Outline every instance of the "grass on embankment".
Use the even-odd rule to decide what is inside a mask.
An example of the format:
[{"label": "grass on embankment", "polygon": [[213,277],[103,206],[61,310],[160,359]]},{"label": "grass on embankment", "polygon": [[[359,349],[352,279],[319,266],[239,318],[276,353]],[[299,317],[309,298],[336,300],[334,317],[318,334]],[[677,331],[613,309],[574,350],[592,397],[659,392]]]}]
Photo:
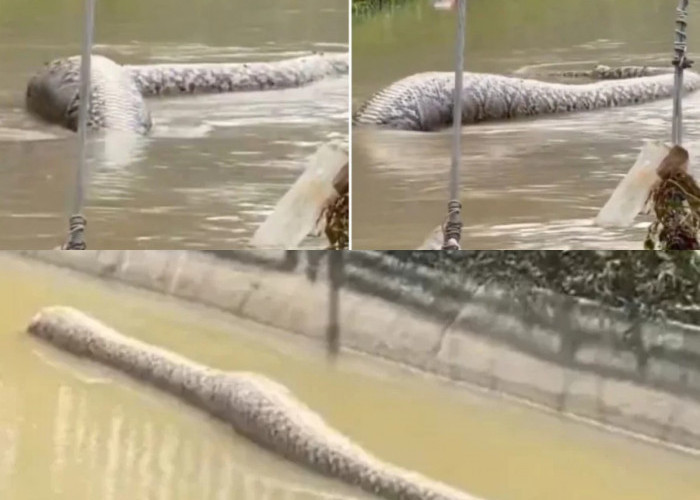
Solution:
[{"label": "grass on embankment", "polygon": [[353,0],[352,5],[352,11],[353,21],[359,20],[389,9],[411,2],[416,0]]}]

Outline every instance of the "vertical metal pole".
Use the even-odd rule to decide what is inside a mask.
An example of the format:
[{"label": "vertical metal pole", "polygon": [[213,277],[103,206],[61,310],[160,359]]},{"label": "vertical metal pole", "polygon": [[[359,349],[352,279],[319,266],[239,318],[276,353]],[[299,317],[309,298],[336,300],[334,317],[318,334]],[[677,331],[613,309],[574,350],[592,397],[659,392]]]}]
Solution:
[{"label": "vertical metal pole", "polygon": [[329,301],[329,310],[327,332],[327,341],[328,351],[331,356],[336,356],[339,350],[340,344],[339,305],[339,293],[343,283],[344,277],[344,252],[341,250],[331,250],[329,253],[328,265],[330,286]]},{"label": "vertical metal pole", "polygon": [[686,59],[687,43],[686,29],[687,27],[687,14],[688,0],[680,0],[677,12],[674,46],[675,55],[673,61],[675,67],[674,86],[673,114],[672,123],[672,141],[674,145],[682,145],[682,105],[683,83],[683,71],[691,66],[691,62]]},{"label": "vertical metal pole", "polygon": [[459,249],[462,225],[461,220],[461,204],[459,200],[459,173],[461,157],[462,96],[463,84],[464,51],[466,24],[466,6],[467,0],[458,0],[458,12],[455,74],[455,83],[453,109],[453,132],[451,168],[448,209],[448,219],[444,229],[444,240],[443,249]]},{"label": "vertical metal pole", "polygon": [[294,271],[298,266],[299,259],[299,255],[298,251],[294,250],[285,250],[285,257],[280,267],[287,271]]},{"label": "vertical metal pole", "polygon": [[87,176],[87,154],[86,149],[88,112],[90,100],[91,50],[93,42],[95,0],[85,0],[84,11],[84,32],[82,46],[79,97],[79,121],[78,126],[79,148],[79,163],[76,176],[76,184],[71,211],[69,226],[70,233],[69,240],[66,245],[65,249],[85,249],[84,235],[85,219],[82,213],[85,194],[85,187]]}]

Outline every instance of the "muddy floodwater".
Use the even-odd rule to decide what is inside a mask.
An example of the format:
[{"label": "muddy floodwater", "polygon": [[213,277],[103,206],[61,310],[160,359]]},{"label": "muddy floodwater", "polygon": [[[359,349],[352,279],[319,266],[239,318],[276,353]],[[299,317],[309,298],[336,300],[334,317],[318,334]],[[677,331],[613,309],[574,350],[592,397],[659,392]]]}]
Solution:
[{"label": "muddy floodwater", "polygon": [[[90,147],[92,172],[87,195],[88,247],[97,248],[244,248],[255,230],[305,167],[307,159],[323,141],[347,137],[348,78],[328,79],[304,88],[264,92],[146,100],[155,122],[151,136],[125,142],[112,136],[105,146],[102,136],[93,136]],[[78,154],[76,134],[53,126],[48,126],[27,116],[23,104],[26,82],[46,60],[81,53],[83,0],[48,1],[0,0],[0,233],[0,248],[55,248],[66,237],[68,204],[73,192]],[[267,61],[295,57],[314,51],[348,51],[347,0],[272,1],[242,1],[128,0],[117,2],[96,2],[95,52],[124,64]],[[319,246],[321,240],[309,240],[304,246]]]},{"label": "muddy floodwater", "polygon": [[242,499],[278,498],[308,500],[327,498],[370,498],[365,495],[287,463],[237,436],[230,428],[173,399],[115,373],[72,358],[26,335],[23,331],[30,317],[42,306],[54,304],[71,305],[85,310],[125,333],[221,369],[254,371],[265,374],[284,384],[334,426],[379,457],[446,482],[489,500],[623,500],[691,499],[700,490],[700,459],[638,442],[425,377],[358,356],[342,355],[335,364],[328,363],[322,352],[305,341],[252,323],[126,288],[0,254],[0,446],[0,497],[15,500],[42,498],[73,500],[150,498],[165,499]]},{"label": "muddy floodwater", "polygon": [[[603,248],[641,248],[649,218],[639,218],[634,228],[611,231],[594,226],[592,220],[635,159],[645,139],[670,140],[672,103],[671,99],[639,106],[564,116],[465,126],[462,135],[462,157],[463,247],[480,249]],[[676,0],[592,0],[558,1],[476,0],[468,2],[465,68],[469,71],[510,74],[525,66],[543,72],[572,68],[590,69],[597,64],[645,64],[669,66],[672,58]],[[451,131],[420,133],[357,129],[353,134],[353,249],[416,248],[447,213]],[[455,12],[434,10],[428,0],[415,0],[391,12],[353,23],[353,106],[354,110],[370,95],[400,78],[422,71],[454,71]],[[700,96],[694,95],[684,99],[685,145],[692,154],[700,148]],[[691,1],[688,34],[690,55],[700,50],[700,37],[692,35],[700,24],[700,7]]]}]

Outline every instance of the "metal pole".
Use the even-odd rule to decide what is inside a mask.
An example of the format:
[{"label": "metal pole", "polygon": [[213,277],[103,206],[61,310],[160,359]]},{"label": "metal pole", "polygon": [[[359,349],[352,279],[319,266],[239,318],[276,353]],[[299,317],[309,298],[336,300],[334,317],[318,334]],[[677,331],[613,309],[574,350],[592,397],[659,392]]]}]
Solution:
[{"label": "metal pole", "polygon": [[333,357],[338,354],[340,345],[339,304],[339,292],[344,280],[344,254],[342,250],[330,250],[329,253],[328,265],[330,286],[329,301],[329,313],[327,331],[327,339],[328,353]]},{"label": "metal pole", "polygon": [[691,67],[692,63],[686,58],[687,44],[686,27],[687,29],[687,14],[688,0],[680,0],[677,12],[674,46],[675,55],[673,61],[675,67],[674,86],[673,114],[672,123],[672,141],[674,145],[682,145],[682,105],[683,83],[683,70]]},{"label": "metal pole", "polygon": [[453,133],[449,200],[448,205],[448,219],[445,225],[443,249],[459,249],[462,225],[461,220],[461,203],[459,199],[459,171],[461,156],[462,97],[466,15],[466,0],[458,0],[458,14],[456,52],[454,101],[453,106]]},{"label": "metal pole", "polygon": [[78,126],[79,148],[79,163],[76,176],[76,185],[69,224],[70,233],[68,242],[64,248],[69,249],[85,249],[86,245],[84,241],[84,230],[86,222],[82,212],[84,201],[84,194],[87,175],[87,154],[86,150],[88,111],[90,102],[91,50],[93,42],[95,0],[85,0],[84,11],[84,31],[82,47],[79,96],[79,121]]}]

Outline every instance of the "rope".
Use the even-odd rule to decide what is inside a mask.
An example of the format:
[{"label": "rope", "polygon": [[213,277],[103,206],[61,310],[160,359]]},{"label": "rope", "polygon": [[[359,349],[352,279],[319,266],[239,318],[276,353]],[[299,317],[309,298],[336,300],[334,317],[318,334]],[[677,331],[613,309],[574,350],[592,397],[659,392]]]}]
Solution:
[{"label": "rope", "polygon": [[87,165],[86,142],[88,111],[90,99],[91,53],[94,25],[95,0],[85,0],[84,34],[83,39],[81,61],[79,117],[78,133],[79,139],[79,164],[76,177],[76,188],[72,208],[72,214],[69,220],[69,237],[63,249],[85,249],[84,232],[86,224],[86,219],[82,214],[87,171]]},{"label": "rope", "polygon": [[448,203],[448,218],[444,228],[444,238],[443,249],[454,250],[460,250],[459,242],[461,235],[462,224],[460,215],[462,206],[459,200],[459,169],[461,157],[462,93],[463,87],[463,77],[466,13],[466,0],[458,0],[458,18],[455,75],[455,84],[453,110],[453,137],[450,182],[450,199]]},{"label": "rope", "polygon": [[62,249],[69,250],[86,250],[86,245],[83,238],[84,231],[87,222],[84,216],[80,214],[75,214],[69,217],[69,236],[68,240]]},{"label": "rope", "polygon": [[683,70],[692,67],[692,62],[686,58],[687,44],[687,38],[686,33],[688,14],[687,10],[688,4],[688,0],[680,0],[677,12],[674,47],[675,55],[672,63],[675,67],[674,90],[673,112],[672,125],[672,141],[674,145],[682,145],[682,99],[683,77]]},{"label": "rope", "polygon": [[458,200],[453,199],[448,202],[448,217],[443,229],[444,239],[443,249],[448,250],[460,250],[460,246],[459,242],[461,233],[462,225],[460,218],[461,204]]}]

